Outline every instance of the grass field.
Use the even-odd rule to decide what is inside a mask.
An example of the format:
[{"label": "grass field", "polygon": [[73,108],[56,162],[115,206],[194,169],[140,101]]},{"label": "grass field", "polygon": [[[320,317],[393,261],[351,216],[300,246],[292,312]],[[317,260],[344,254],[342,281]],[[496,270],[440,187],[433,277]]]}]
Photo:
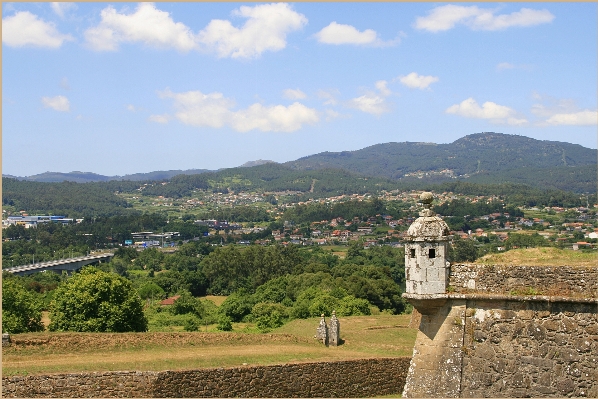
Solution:
[{"label": "grass field", "polygon": [[487,264],[504,264],[534,266],[556,266],[565,265],[569,266],[594,267],[598,264],[598,251],[589,252],[560,249],[551,247],[542,247],[538,248],[514,249],[506,252],[486,255],[476,261],[476,263]]},{"label": "grass field", "polygon": [[31,333],[12,336],[13,345],[2,349],[2,375],[22,375],[94,371],[137,370],[172,370],[249,365],[267,365],[284,363],[341,360],[377,357],[411,356],[417,330],[408,328],[410,315],[382,315],[374,316],[359,316],[340,318],[342,345],[338,347],[325,347],[313,338],[320,319],[295,320],[267,334],[245,333],[158,332],[154,333]]}]

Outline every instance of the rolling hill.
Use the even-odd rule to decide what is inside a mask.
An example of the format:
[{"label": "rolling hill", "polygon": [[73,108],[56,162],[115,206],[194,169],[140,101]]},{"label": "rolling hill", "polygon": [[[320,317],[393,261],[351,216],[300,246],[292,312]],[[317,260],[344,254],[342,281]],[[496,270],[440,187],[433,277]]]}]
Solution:
[{"label": "rolling hill", "polygon": [[[583,193],[595,193],[597,177],[597,150],[570,143],[538,140],[523,136],[486,132],[468,135],[448,144],[410,142],[377,144],[357,151],[325,152],[308,156],[282,164],[260,160],[246,163],[240,167],[211,171],[203,169],[159,171],[121,176],[104,176],[88,172],[56,173],[52,172],[16,179],[41,182],[59,182],[63,181],[86,182],[131,181],[171,181],[179,193],[202,187],[232,187],[236,190],[249,187],[275,190],[296,189],[310,187],[313,180],[325,181],[329,192],[340,190],[334,180],[338,179],[348,189],[361,185],[362,189],[368,190],[375,186],[370,182],[348,182],[353,179],[375,178],[377,187],[388,186],[389,181],[400,182],[414,186],[433,183],[443,183],[458,180],[483,184],[515,183],[527,185],[541,189],[552,189]],[[317,192],[322,188],[316,185]]]}]

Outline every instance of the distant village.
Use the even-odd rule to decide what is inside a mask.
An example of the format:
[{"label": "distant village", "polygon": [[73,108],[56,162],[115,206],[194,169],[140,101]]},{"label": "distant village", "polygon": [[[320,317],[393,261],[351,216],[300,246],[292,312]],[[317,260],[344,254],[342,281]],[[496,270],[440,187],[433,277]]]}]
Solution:
[{"label": "distant village", "polygon": [[[283,221],[282,228],[273,230],[271,236],[250,240],[247,235],[263,233],[266,228],[265,223],[230,223],[226,220],[198,219],[193,222],[208,229],[205,235],[221,235],[241,245],[257,244],[266,245],[273,243],[303,245],[343,245],[360,239],[365,247],[384,245],[401,247],[405,238],[406,230],[417,216],[419,191],[405,192],[393,191],[383,193],[377,198],[389,202],[395,201],[407,204],[408,217],[396,219],[389,215],[379,214],[363,218],[358,217],[348,220],[338,217],[328,220],[315,221],[307,225],[297,225],[292,221]],[[598,235],[598,221],[595,210],[590,207],[580,207],[567,209],[558,207],[524,209],[525,215],[532,214],[538,217],[515,217],[505,213],[493,213],[472,218],[468,221],[473,224],[480,221],[486,221],[485,226],[465,231],[451,231],[451,236],[466,240],[475,240],[479,243],[493,243],[496,251],[506,250],[503,244],[511,232],[526,233],[537,233],[554,245],[575,250],[597,247]],[[371,199],[372,195],[343,195],[297,202],[287,200],[302,192],[287,192],[257,193],[244,192],[232,193],[218,193],[202,192],[197,198],[177,199],[158,197],[141,199],[150,207],[177,209],[181,212],[191,212],[195,209],[217,210],[245,205],[264,205],[267,213],[274,219],[281,219],[286,209],[300,205],[341,203],[347,201],[362,201]],[[139,248],[156,247],[175,247],[180,241],[178,232],[150,232],[131,232],[132,239],[117,245],[134,246]],[[40,223],[79,223],[83,219],[72,219],[61,216],[30,216],[23,212],[19,215],[3,216],[2,228],[15,224],[28,228],[36,226]],[[436,194],[435,204],[462,198],[472,203],[480,201],[498,201],[498,196],[464,196],[446,192]],[[567,220],[553,225],[541,215],[550,215],[550,220]],[[266,202],[268,198],[282,200],[274,206]],[[139,196],[132,196],[130,200],[140,200]]]}]

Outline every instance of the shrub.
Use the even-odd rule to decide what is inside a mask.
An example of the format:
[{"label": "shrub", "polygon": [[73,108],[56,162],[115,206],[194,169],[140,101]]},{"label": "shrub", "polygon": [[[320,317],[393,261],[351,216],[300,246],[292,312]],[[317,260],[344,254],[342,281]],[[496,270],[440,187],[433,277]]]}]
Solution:
[{"label": "shrub", "polygon": [[217,326],[216,328],[221,331],[233,331],[231,319],[225,315],[220,315]]},{"label": "shrub", "polygon": [[251,313],[251,310],[254,304],[252,297],[245,289],[241,289],[228,296],[227,298],[220,306],[220,313],[228,317],[232,321],[239,322],[247,315]]},{"label": "shrub", "polygon": [[200,321],[198,318],[194,317],[188,317],[184,322],[184,330],[190,332],[198,331],[198,330],[200,326]]},{"label": "shrub", "polygon": [[183,292],[178,299],[175,300],[173,304],[170,308],[170,312],[175,315],[188,314],[193,314],[201,318],[204,312],[202,304],[198,298],[194,298],[189,292]]},{"label": "shrub", "polygon": [[128,280],[114,273],[102,271],[93,267],[88,267],[73,276],[55,290],[54,298],[50,306],[50,314],[51,322],[49,328],[52,331],[108,332],[147,331],[147,320],[143,312],[143,302]]},{"label": "shrub", "polygon": [[152,282],[148,282],[143,285],[137,290],[139,294],[142,299],[162,299],[165,293],[161,287],[156,284]]},{"label": "shrub", "polygon": [[257,328],[262,332],[270,331],[272,329],[282,326],[288,317],[288,312],[286,307],[281,304],[262,302],[255,305],[252,310],[251,314],[256,322]]},{"label": "shrub", "polygon": [[44,331],[44,326],[41,321],[41,305],[40,301],[13,277],[2,278],[2,332],[6,332],[15,334],[27,332]]},{"label": "shrub", "polygon": [[349,295],[344,297],[339,303],[337,310],[337,315],[342,316],[371,315],[370,306],[368,301],[364,299],[359,299]]}]

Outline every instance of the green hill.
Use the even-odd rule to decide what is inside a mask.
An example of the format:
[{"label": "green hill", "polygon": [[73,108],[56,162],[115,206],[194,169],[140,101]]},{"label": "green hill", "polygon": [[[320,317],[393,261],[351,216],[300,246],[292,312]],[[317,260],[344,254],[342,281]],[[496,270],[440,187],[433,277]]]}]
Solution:
[{"label": "green hill", "polygon": [[522,136],[496,133],[479,133],[466,136],[450,144],[418,143],[409,142],[379,144],[355,151],[326,152],[302,158],[285,164],[293,169],[302,170],[315,170],[323,168],[339,168],[363,175],[409,181],[441,182],[457,178],[483,183],[500,182],[514,182],[532,185],[541,188],[556,188],[564,190],[580,192],[595,192],[597,151],[574,144],[551,141],[542,141]]}]

